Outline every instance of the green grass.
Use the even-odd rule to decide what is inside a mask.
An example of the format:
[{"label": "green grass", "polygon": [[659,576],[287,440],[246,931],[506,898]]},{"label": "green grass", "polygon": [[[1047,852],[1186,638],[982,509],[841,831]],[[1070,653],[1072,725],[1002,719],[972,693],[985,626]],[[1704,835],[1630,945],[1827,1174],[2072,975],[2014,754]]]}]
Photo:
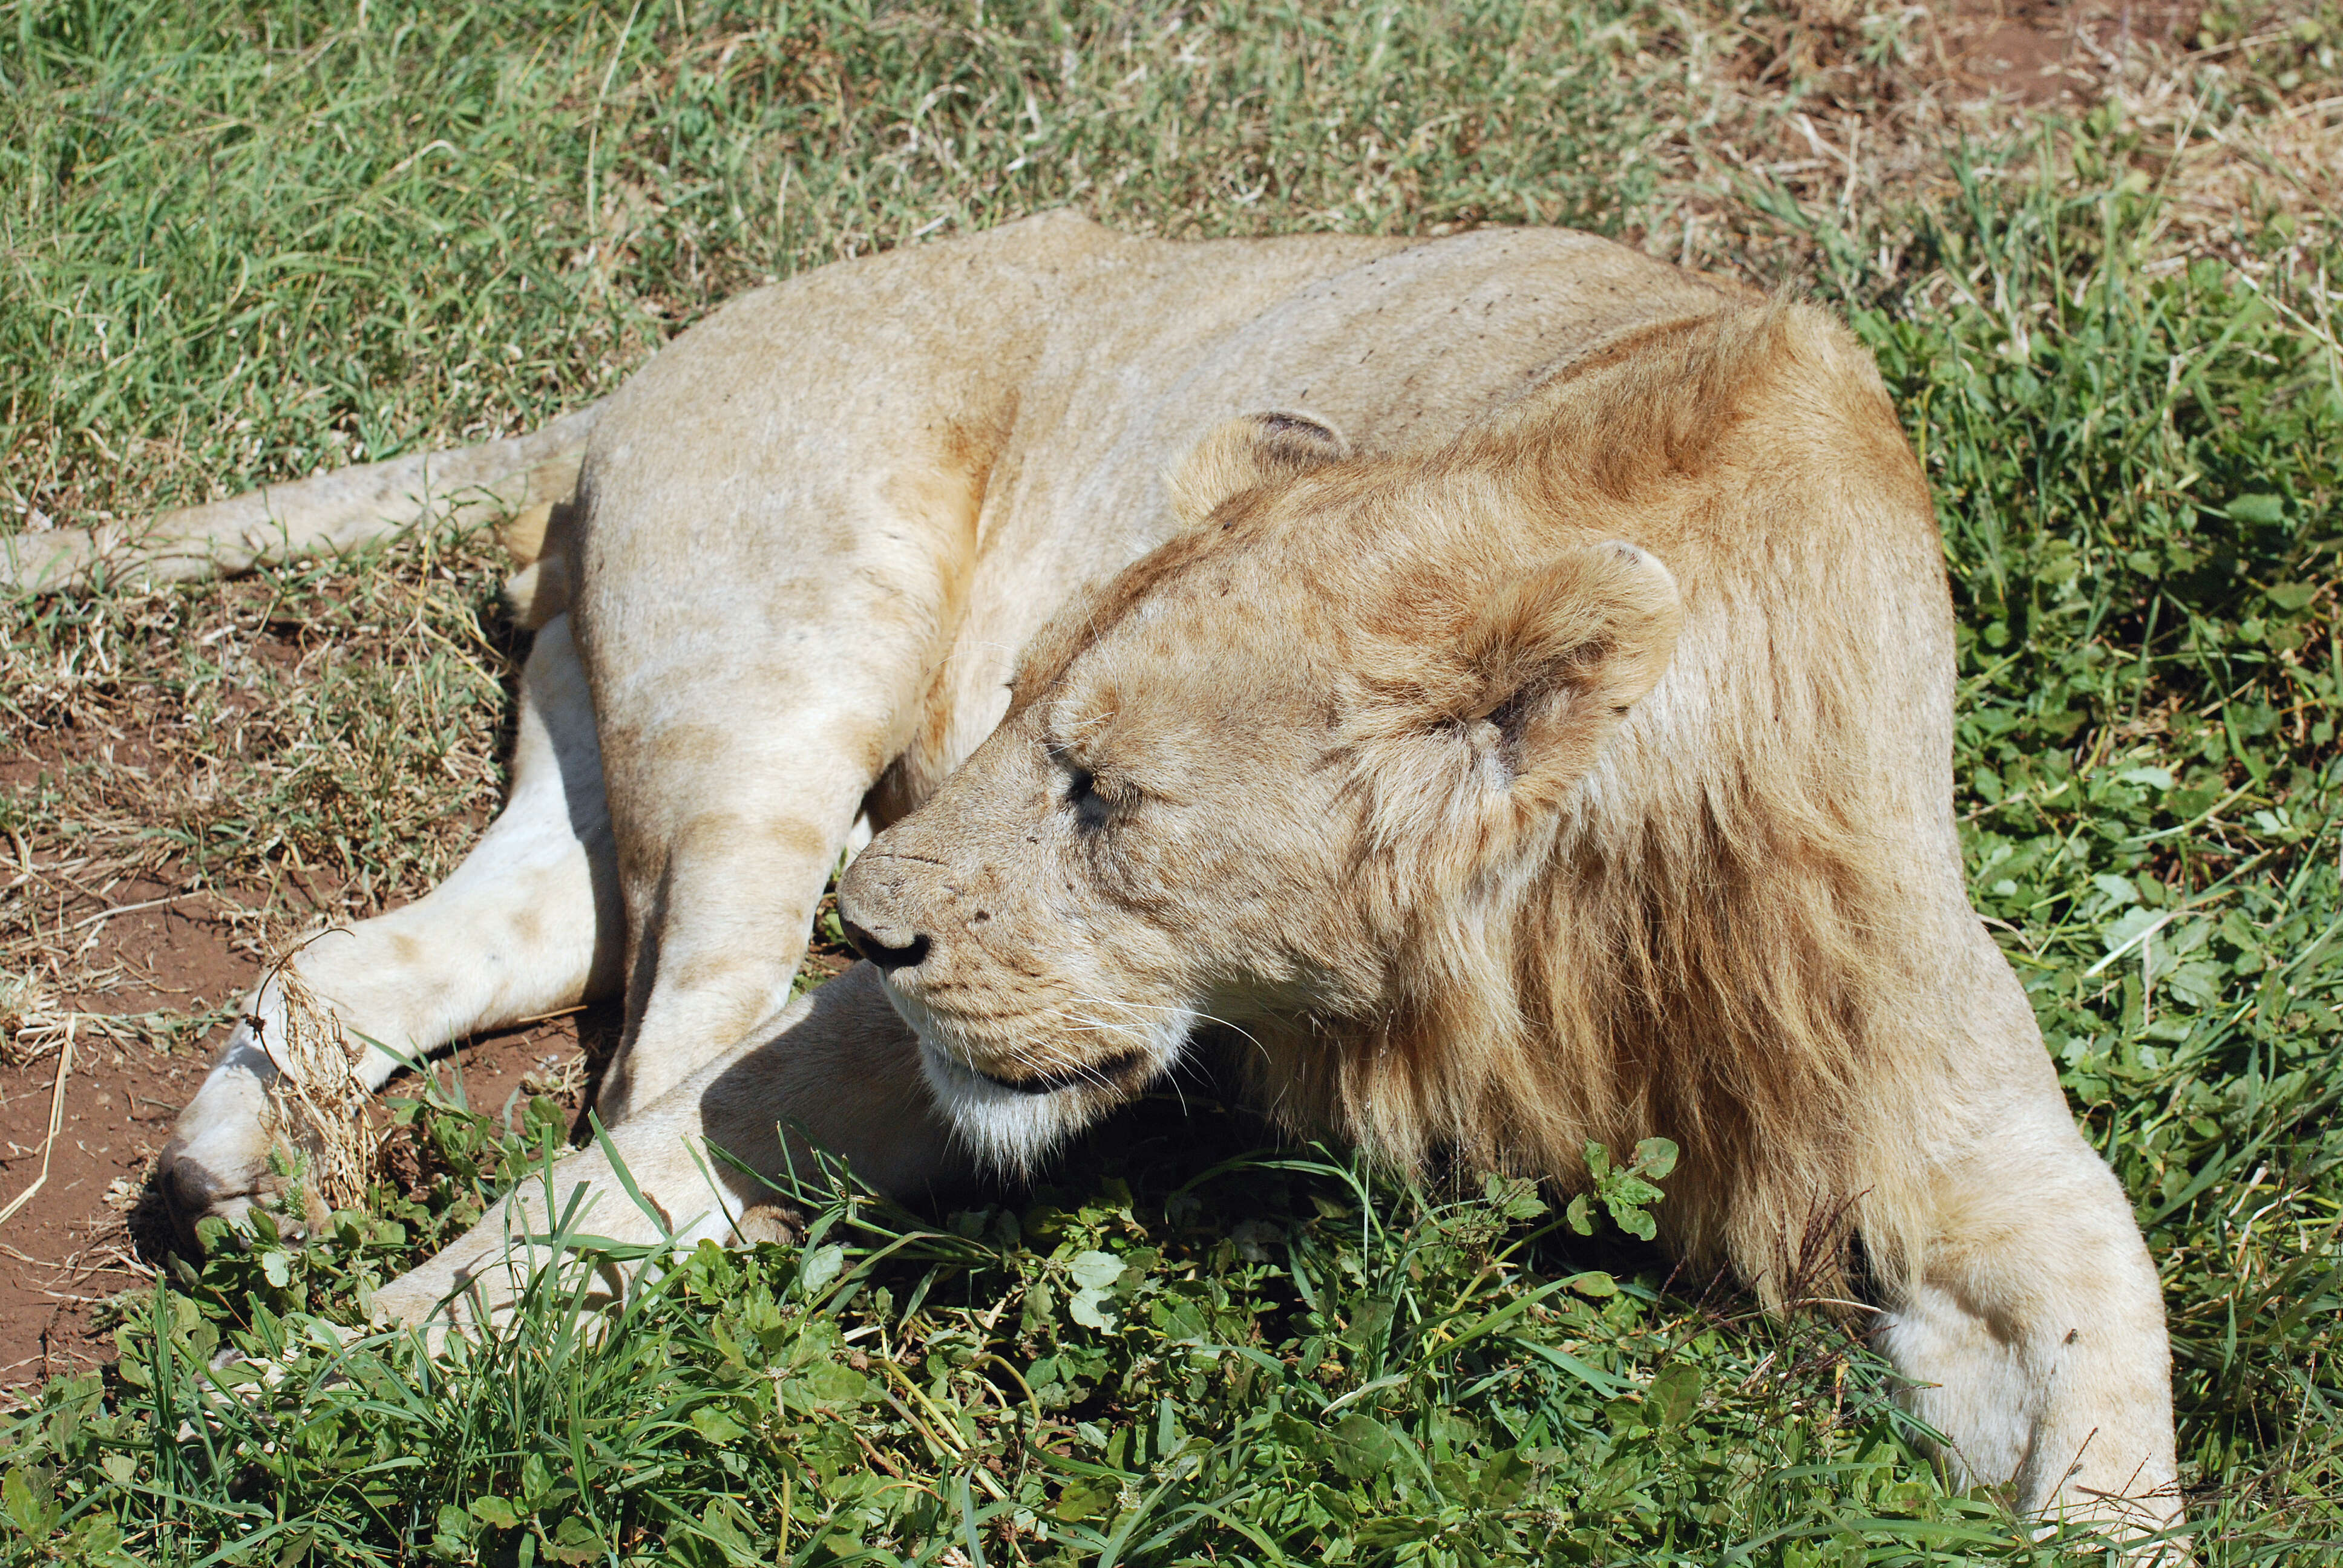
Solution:
[{"label": "green grass", "polygon": [[[1892,1407],[1886,1372],[1837,1323],[1765,1320],[1725,1282],[1683,1278],[1612,1226],[1584,1237],[1534,1192],[1453,1176],[1407,1190],[1329,1150],[1259,1152],[1260,1130],[1197,1092],[1141,1106],[1024,1193],[921,1222],[814,1176],[806,1246],[689,1254],[584,1338],[550,1279],[511,1335],[433,1362],[405,1340],[320,1334],[558,1141],[549,1104],[510,1132],[441,1101],[406,1109],[436,1172],[297,1252],[262,1241],[125,1301],[115,1369],[51,1384],[0,1439],[0,1550],[7,1561],[920,1563],[2066,1563],[1986,1493],[1949,1493]],[[1003,8],[739,15],[648,1],[639,8],[447,14],[316,8],[22,10],[1,50],[10,287],[0,294],[13,495],[66,521],[535,418],[598,392],[715,297],[768,274],[1062,201],[1171,234],[1544,218],[1638,232],[1671,197],[1659,146],[1703,113],[1676,62],[1728,23],[1617,6]],[[1755,183],[1723,193],[1733,228],[1805,269],[1875,349],[1936,486],[1962,626],[1957,779],[1975,897],[2027,982],[2075,1109],[2130,1191],[2166,1282],[2195,1549],[2207,1565],[2343,1558],[2343,1133],[2338,1124],[2343,776],[2337,756],[2343,413],[2333,238],[2249,207],[2181,247],[2144,133],[2105,112],[2052,133],[1955,150],[1917,194],[1857,214]],[[5,712],[18,741],[65,759],[0,803],[39,855],[132,858],[237,888],[307,865],[378,897],[439,872],[493,791],[506,659],[488,550],[420,541],[348,568],[9,608]],[[2241,73],[2206,95],[2207,122],[2249,134],[2258,80]],[[179,749],[131,764],[90,744],[136,718]],[[266,1387],[209,1363],[229,1344],[282,1369]],[[2284,70],[2329,74],[2312,40],[2290,37]],[[166,810],[209,768],[217,810]]]},{"label": "green grass", "polygon": [[87,4],[20,5],[0,38],[1,396],[12,511],[85,520],[529,423],[608,390],[663,337],[742,286],[870,249],[1073,202],[1126,226],[1203,235],[1308,226],[1393,231],[1456,219],[1614,224],[1651,190],[1652,101],[1621,61],[1669,26],[1658,5],[1510,0],[1353,9],[1245,0],[1206,6],[872,7],[830,0],[778,12],[751,5],[407,4]]}]

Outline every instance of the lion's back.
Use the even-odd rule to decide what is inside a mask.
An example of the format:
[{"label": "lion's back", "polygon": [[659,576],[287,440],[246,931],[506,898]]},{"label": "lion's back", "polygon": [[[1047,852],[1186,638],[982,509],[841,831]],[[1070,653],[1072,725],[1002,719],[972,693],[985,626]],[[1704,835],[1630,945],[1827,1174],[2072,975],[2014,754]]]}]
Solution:
[{"label": "lion's back", "polygon": [[[991,729],[1015,654],[1062,603],[1159,544],[1176,528],[1162,475],[1213,424],[1242,414],[1281,408],[1322,419],[1369,451],[1429,450],[1635,327],[1725,309],[1736,292],[1599,238],[1563,230],[1483,230],[1430,240],[1334,235],[1183,243],[1124,236],[1058,213],[983,233],[834,265],[741,297],[669,345],[614,397],[595,435],[579,490],[571,580],[579,643],[611,734],[668,720],[686,689],[744,713],[770,710],[804,665],[842,668],[899,645],[936,673],[907,718],[873,714],[874,729],[892,735],[888,801],[914,805]],[[620,755],[621,791],[698,789],[662,762],[639,781]],[[778,636],[794,651],[786,667],[768,658]]]}]

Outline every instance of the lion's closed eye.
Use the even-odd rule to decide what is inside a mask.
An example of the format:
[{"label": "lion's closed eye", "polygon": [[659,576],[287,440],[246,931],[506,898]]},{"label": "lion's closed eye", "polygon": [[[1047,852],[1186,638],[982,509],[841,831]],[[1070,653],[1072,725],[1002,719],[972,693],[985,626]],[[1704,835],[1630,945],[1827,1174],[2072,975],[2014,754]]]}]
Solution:
[{"label": "lion's closed eye", "polygon": [[1103,829],[1112,814],[1113,801],[1101,789],[1096,774],[1077,765],[1070,765],[1063,795],[1064,802],[1073,812],[1077,828],[1084,831],[1094,831]]},{"label": "lion's closed eye", "polygon": [[1076,829],[1084,833],[1097,833],[1111,826],[1125,825],[1144,805],[1164,799],[1154,790],[1111,768],[1102,769],[1088,767],[1061,754],[1057,763],[1064,777],[1059,794],[1065,808],[1072,814]]}]

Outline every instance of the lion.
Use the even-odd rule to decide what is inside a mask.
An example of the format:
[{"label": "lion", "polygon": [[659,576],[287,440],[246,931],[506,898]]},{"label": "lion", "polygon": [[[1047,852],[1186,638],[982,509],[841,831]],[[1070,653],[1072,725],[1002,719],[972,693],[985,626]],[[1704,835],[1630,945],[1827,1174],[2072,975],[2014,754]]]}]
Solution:
[{"label": "lion", "polygon": [[[466,1034],[605,994],[625,996],[624,1034],[598,1100],[611,1132],[375,1300],[389,1321],[494,1317],[542,1253],[509,1244],[583,1191],[600,1236],[688,1241],[787,1233],[759,1180],[824,1146],[880,1188],[917,1200],[987,1171],[1013,1177],[1192,1055],[1224,1046],[1256,1103],[1288,1129],[1344,1137],[1403,1168],[1439,1151],[1570,1187],[1586,1181],[1585,1145],[1670,1137],[1684,1153],[1658,1221],[1681,1256],[1730,1265],[1774,1309],[1866,1291],[1872,1330],[1957,1479],[2013,1483],[2023,1511],[2152,1531],[2178,1520],[2167,1348],[2157,1280],[2123,1191],[2076,1130],[2018,981],[1967,902],[1952,809],[1953,618],[1928,488],[1868,355],[1832,320],[1570,232],[1483,230],[1433,240],[1325,236],[1185,244],[1124,237],[1062,215],[823,269],[737,299],[659,353],[598,414],[575,487],[511,595],[535,638],[521,682],[512,799],[458,870],[426,899],[302,948],[295,969],[366,1052],[364,1086]],[[162,1179],[182,1214],[234,1216],[286,1196],[271,1165],[285,988],[265,982],[165,1154]],[[815,903],[861,822],[872,832],[838,885],[856,967],[791,1001]]]}]

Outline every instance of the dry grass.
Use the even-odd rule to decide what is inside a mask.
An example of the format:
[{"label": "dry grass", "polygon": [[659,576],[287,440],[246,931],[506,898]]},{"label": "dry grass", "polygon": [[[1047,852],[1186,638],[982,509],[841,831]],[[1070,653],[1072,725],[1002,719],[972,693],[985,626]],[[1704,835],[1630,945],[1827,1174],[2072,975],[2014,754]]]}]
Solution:
[{"label": "dry grass", "polygon": [[512,636],[490,609],[502,561],[485,538],[445,544],[427,535],[398,547],[368,568],[304,568],[236,583],[19,605],[0,655],[0,706],[15,746],[0,813],[13,875],[0,910],[0,971],[13,976],[23,1020],[7,1030],[19,1055],[53,1035],[62,1000],[156,983],[106,940],[117,912],[160,906],[220,921],[255,966],[323,918],[348,919],[418,893],[450,866],[498,800]]},{"label": "dry grass", "polygon": [[271,1131],[301,1153],[299,1206],[314,1227],[322,1230],[335,1211],[363,1208],[371,1184],[379,1179],[378,1144],[365,1116],[371,1099],[357,1070],[366,1045],[348,1037],[337,1017],[319,1002],[290,962],[273,967],[272,976],[283,1005],[282,1039],[266,1042],[288,1070],[270,1084]]}]

